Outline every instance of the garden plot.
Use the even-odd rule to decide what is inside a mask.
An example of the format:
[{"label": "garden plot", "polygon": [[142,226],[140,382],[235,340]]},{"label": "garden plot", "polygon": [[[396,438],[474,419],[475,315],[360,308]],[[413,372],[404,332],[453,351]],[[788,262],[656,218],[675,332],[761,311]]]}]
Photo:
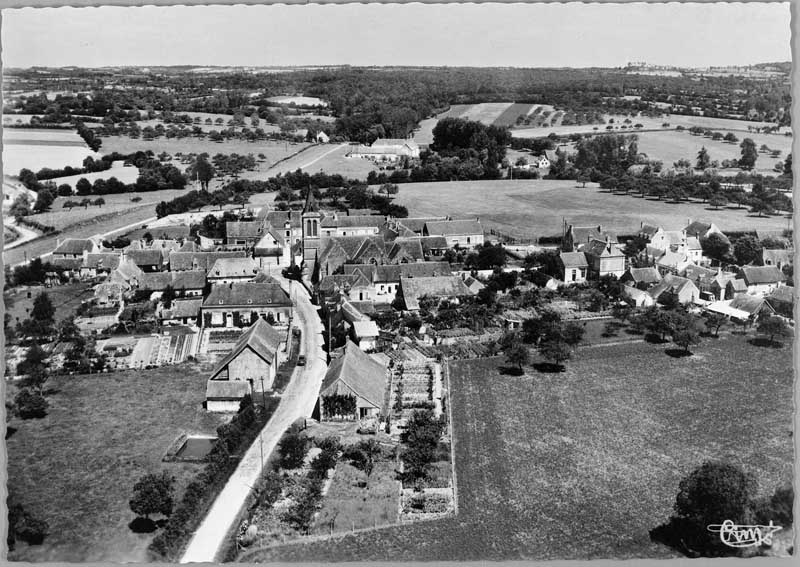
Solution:
[{"label": "garden plot", "polygon": [[183,362],[191,355],[195,354],[199,333],[178,333],[169,335],[157,335],[139,338],[130,356],[129,367],[134,369],[151,368]]}]

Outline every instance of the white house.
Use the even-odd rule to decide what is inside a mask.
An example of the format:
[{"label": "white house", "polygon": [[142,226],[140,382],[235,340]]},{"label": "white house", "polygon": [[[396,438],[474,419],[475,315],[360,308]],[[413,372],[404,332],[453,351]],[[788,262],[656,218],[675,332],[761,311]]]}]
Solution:
[{"label": "white house", "polygon": [[451,220],[426,222],[423,231],[423,236],[438,236],[445,237],[449,245],[453,247],[457,245],[462,248],[473,248],[484,243],[484,233],[482,225],[478,219],[472,220]]}]

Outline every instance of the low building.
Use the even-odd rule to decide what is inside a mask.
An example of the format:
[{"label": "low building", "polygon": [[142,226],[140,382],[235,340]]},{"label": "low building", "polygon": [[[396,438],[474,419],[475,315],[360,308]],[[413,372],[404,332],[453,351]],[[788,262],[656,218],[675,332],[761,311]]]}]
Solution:
[{"label": "low building", "polygon": [[660,282],[646,292],[652,297],[655,302],[666,303],[666,296],[673,295],[678,303],[685,304],[697,302],[700,296],[699,290],[694,283],[685,278],[671,274],[667,274]]},{"label": "low building", "polygon": [[[247,385],[246,389],[239,387],[238,391],[246,393],[268,391],[272,388],[280,360],[280,353],[284,339],[283,335],[262,319],[258,319],[240,337],[231,351],[216,365],[209,378],[209,385],[213,382],[236,382]],[[209,411],[231,411],[229,410],[213,410],[209,407]],[[237,403],[233,411],[239,408]]]},{"label": "low building", "polygon": [[252,324],[259,318],[274,322],[280,325],[287,325],[292,316],[293,304],[287,293],[276,283],[266,283],[244,282],[214,286],[202,305],[203,326],[245,327]]},{"label": "low building", "polygon": [[216,380],[210,380],[207,382],[206,397],[206,408],[208,412],[231,413],[236,413],[240,406],[242,399],[247,395],[252,395],[250,386],[247,382]]},{"label": "low building", "polygon": [[103,275],[108,275],[118,267],[122,258],[121,253],[117,252],[95,253],[89,253],[87,249],[84,253],[82,265],[80,269],[80,274],[82,278],[94,278]]},{"label": "low building", "polygon": [[586,256],[583,252],[560,252],[559,256],[560,268],[560,275],[563,282],[567,285],[582,283],[586,281],[589,265]]},{"label": "low building", "polygon": [[401,279],[399,291],[407,310],[420,310],[419,302],[421,298],[449,299],[454,300],[475,295],[458,275],[450,276],[426,277],[408,278],[402,277]]},{"label": "low building", "polygon": [[323,381],[318,401],[320,421],[339,420],[354,420],[380,416],[385,410],[384,406],[387,384],[387,368],[363,352],[354,342],[347,340],[342,357],[332,360]]},{"label": "low building", "polygon": [[172,301],[169,309],[161,309],[158,315],[161,324],[168,325],[188,325],[199,326],[200,312],[203,302],[202,298],[195,298],[193,299],[177,299]]},{"label": "low building", "polygon": [[377,342],[380,332],[378,325],[374,321],[368,320],[363,320],[361,321],[354,321],[352,324],[353,337],[355,342],[361,350],[366,351],[376,350]]},{"label": "low building", "polygon": [[777,266],[743,266],[738,273],[739,277],[744,280],[750,294],[766,294],[783,285],[786,278],[782,271]]},{"label": "low building", "polygon": [[207,274],[207,278],[210,283],[214,285],[222,285],[237,282],[245,282],[254,280],[260,271],[259,264],[252,258],[246,257],[244,258],[217,258]]},{"label": "low building", "polygon": [[471,220],[456,220],[434,221],[426,222],[423,231],[423,236],[437,236],[444,237],[451,247],[457,246],[469,249],[484,244],[484,231],[482,225],[478,219]]},{"label": "low building", "polygon": [[101,251],[101,247],[91,239],[84,239],[68,238],[63,240],[57,239],[57,246],[52,255],[52,260],[67,259],[84,259],[84,253],[96,253]]},{"label": "low building", "polygon": [[660,282],[662,277],[656,268],[652,267],[635,268],[631,267],[620,277],[620,281],[625,284],[644,290],[651,286]]}]

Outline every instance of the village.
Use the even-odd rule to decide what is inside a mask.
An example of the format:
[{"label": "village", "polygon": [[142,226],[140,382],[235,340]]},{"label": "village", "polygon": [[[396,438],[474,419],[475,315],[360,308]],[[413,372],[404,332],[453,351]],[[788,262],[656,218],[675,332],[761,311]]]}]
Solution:
[{"label": "village", "polygon": [[[567,560],[791,556],[793,551],[793,367],[795,326],[791,64],[784,48],[733,57],[713,56],[706,22],[731,10],[739,21],[783,30],[786,6],[754,7],[708,4],[705,20],[664,4],[644,10],[674,32],[648,31],[675,52],[666,62],[653,55],[633,24],[615,39],[598,39],[598,53],[517,55],[565,26],[539,16],[552,9],[591,38],[603,12],[566,5],[454,7],[464,18],[448,49],[424,48],[423,64],[371,62],[370,55],[406,61],[386,50],[406,41],[409,55],[423,47],[419,30],[446,27],[428,6],[378,7],[368,26],[345,7],[236,6],[75,9],[74,21],[46,12],[4,11],[3,167],[5,387],[9,561],[208,563]],[[89,60],[85,33],[95,13],[112,29],[123,20],[142,44],[132,51],[103,31]],[[727,523],[774,527],[774,538],[746,548],[731,546],[718,534]],[[18,30],[36,23],[84,55],[62,59],[45,36],[33,51]],[[284,54],[281,33],[322,36],[349,29],[326,54],[313,42]],[[216,30],[202,46],[186,27],[194,20]],[[640,6],[622,12],[610,5],[602,9],[634,22]],[[473,52],[479,36],[498,48]],[[411,33],[400,24],[403,14],[415,15]],[[153,22],[175,21],[175,30],[153,29]],[[764,45],[789,40],[765,31]],[[505,24],[487,28],[495,10]]]}]

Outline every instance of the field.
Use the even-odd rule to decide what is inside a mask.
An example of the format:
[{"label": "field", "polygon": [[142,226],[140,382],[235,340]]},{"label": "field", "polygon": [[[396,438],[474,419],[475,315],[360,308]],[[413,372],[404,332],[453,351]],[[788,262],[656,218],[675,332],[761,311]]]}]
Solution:
[{"label": "field", "polygon": [[581,349],[563,374],[547,374],[528,368],[523,376],[502,375],[503,358],[460,361],[451,366],[459,514],[453,519],[382,529],[304,545],[276,547],[247,557],[247,561],[420,561],[669,558],[679,554],[651,540],[648,532],[669,519],[680,479],[707,459],[726,459],[756,474],[762,495],[791,480],[793,463],[792,418],[792,349],[787,345],[780,349],[751,346],[743,336],[731,336],[702,343],[692,357],[673,359],[664,353],[665,346],[643,343]]},{"label": "field", "polygon": [[121,182],[127,184],[135,183],[138,177],[139,171],[137,167],[124,167],[123,161],[115,161],[109,170],[97,172],[54,178],[53,182],[59,185],[65,184],[70,185],[74,192],[76,183],[82,178],[86,178],[91,183],[98,179],[109,179],[114,176]]},{"label": "field", "polygon": [[362,159],[344,157],[348,150],[348,144],[317,144],[266,170],[266,175],[270,177],[302,169],[311,175],[320,171],[331,174],[336,173],[365,180],[368,172],[377,169],[372,162]]},{"label": "field", "polygon": [[17,175],[21,169],[26,168],[35,172],[44,167],[58,168],[66,166],[74,166],[79,167],[87,156],[92,156],[98,159],[101,155],[90,150],[74,130],[22,129],[5,129],[3,133],[3,147],[2,154],[3,170],[9,175]]},{"label": "field", "polygon": [[485,228],[493,228],[516,237],[527,238],[560,235],[563,229],[562,218],[576,226],[601,225],[624,235],[640,227],[641,222],[660,225],[667,230],[676,230],[686,226],[688,219],[712,221],[723,230],[783,229],[787,227],[787,219],[779,216],[762,218],[748,214],[747,209],[731,208],[716,210],[698,202],[675,204],[632,196],[615,195],[603,192],[589,183],[584,189],[573,181],[539,180],[505,180],[501,181],[483,181],[403,184],[396,198],[397,204],[406,206],[411,217],[449,215],[455,218],[479,216]]},{"label": "field", "polygon": [[[639,151],[645,153],[652,159],[657,159],[663,161],[665,167],[671,167],[673,163],[681,159],[688,159],[694,165],[697,154],[703,146],[708,150],[711,160],[726,160],[739,159],[741,155],[741,149],[738,143],[731,144],[701,136],[693,136],[689,132],[665,131],[643,132],[638,134],[639,139],[638,144]],[[770,154],[759,153],[756,165],[755,173],[770,175],[775,175],[774,167],[777,162],[782,162],[791,151],[793,138],[781,135],[759,134],[740,134],[738,138],[750,137],[759,149],[763,143],[773,150],[781,150],[782,154],[779,158],[772,158]],[[742,170],[736,168],[720,172],[734,175]]]},{"label": "field", "polygon": [[102,138],[102,152],[109,153],[116,151],[123,154],[129,154],[138,151],[152,150],[156,155],[165,152],[172,155],[178,152],[185,154],[206,152],[212,156],[219,153],[226,154],[236,153],[242,155],[263,153],[266,157],[268,165],[295,153],[309,144],[268,141],[249,142],[240,140],[228,140],[221,142],[215,142],[205,139],[190,137],[182,139],[173,139],[161,138],[153,140],[134,139],[126,136],[111,136]]},{"label": "field", "polygon": [[55,561],[79,562],[144,561],[146,547],[154,534],[135,534],[127,526],[135,518],[128,506],[133,484],[142,474],[167,470],[178,478],[178,495],[200,468],[197,464],[160,462],[167,448],[182,433],[213,434],[221,419],[202,409],[207,375],[198,365],[184,365],[147,371],[131,371],[99,375],[52,378],[48,383],[50,406],[48,416],[40,420],[10,421],[16,431],[6,442],[8,458],[8,486],[28,511],[48,521],[51,533],[41,546],[28,547],[22,542],[7,559],[36,562]]},{"label": "field", "polygon": [[[58,322],[70,316],[74,315],[76,310],[80,305],[82,301],[93,297],[92,284],[83,282],[75,284],[70,284],[40,289],[48,295],[55,308],[55,320]],[[24,288],[15,288],[4,294],[4,299],[6,311],[11,317],[11,321],[15,324],[20,322],[28,317],[33,305],[33,300],[40,290],[32,290],[31,297],[27,297],[28,290]]]}]

